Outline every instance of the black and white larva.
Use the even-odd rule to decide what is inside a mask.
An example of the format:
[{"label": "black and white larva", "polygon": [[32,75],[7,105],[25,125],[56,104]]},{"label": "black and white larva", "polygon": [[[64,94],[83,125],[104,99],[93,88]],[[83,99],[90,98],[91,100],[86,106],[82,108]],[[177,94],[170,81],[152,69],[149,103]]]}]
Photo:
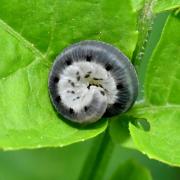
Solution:
[{"label": "black and white larva", "polygon": [[125,55],[116,48],[108,44],[98,41],[91,40],[87,41],[82,41],[71,46],[65,49],[56,59],[49,75],[49,91],[51,100],[56,110],[68,120],[79,123],[92,123],[98,121],[102,117],[110,117],[127,111],[133,104],[136,99],[138,91],[138,82],[136,73],[134,67]]}]

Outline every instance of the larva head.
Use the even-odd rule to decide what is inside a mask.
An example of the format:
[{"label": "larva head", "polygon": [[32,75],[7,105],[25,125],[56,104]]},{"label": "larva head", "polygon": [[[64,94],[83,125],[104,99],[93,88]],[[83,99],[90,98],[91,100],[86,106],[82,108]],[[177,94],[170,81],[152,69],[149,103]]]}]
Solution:
[{"label": "larva head", "polygon": [[137,97],[138,89],[138,80],[134,68],[128,59],[119,50],[108,44],[97,41],[83,41],[73,45],[66,49],[59,55],[55,61],[49,76],[49,91],[52,102],[58,112],[71,121],[79,123],[91,123],[99,120],[102,116],[109,117],[127,111],[132,105]]}]

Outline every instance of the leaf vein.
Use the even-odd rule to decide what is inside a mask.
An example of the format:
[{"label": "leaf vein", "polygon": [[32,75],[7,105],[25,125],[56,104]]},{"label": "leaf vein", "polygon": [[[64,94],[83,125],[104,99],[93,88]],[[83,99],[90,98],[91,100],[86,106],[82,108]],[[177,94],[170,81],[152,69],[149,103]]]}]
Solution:
[{"label": "leaf vein", "polygon": [[26,39],[20,34],[16,31],[14,29],[1,19],[0,20],[0,27],[4,29],[7,32],[14,37],[20,42],[25,46],[23,47],[25,47],[32,51],[35,55],[40,57],[44,59],[45,57],[43,53],[34,46],[34,44],[33,44]]}]

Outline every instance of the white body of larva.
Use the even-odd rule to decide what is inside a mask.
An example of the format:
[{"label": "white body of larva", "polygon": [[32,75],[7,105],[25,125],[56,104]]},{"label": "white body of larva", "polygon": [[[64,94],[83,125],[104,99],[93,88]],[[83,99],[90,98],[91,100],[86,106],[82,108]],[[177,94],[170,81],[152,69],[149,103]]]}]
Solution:
[{"label": "white body of larva", "polygon": [[116,84],[110,72],[106,71],[101,65],[94,62],[90,63],[91,62],[78,61],[80,62],[75,62],[71,65],[65,68],[60,76],[60,79],[58,83],[58,93],[61,97],[63,103],[66,107],[73,108],[75,112],[79,112],[82,108],[90,104],[93,98],[92,96],[97,93],[95,91],[99,91],[102,97],[103,98],[99,97],[102,102],[107,101],[107,104],[112,104],[116,102],[117,96],[118,91],[116,87]]},{"label": "white body of larva", "polygon": [[78,123],[90,123],[95,122],[100,119],[103,115],[110,116],[127,111],[132,105],[137,95],[138,82],[134,68],[126,57],[119,51],[115,48],[107,44],[95,41],[83,41],[68,48],[56,59],[49,77],[49,83],[50,95],[53,103],[58,112],[68,119]]}]

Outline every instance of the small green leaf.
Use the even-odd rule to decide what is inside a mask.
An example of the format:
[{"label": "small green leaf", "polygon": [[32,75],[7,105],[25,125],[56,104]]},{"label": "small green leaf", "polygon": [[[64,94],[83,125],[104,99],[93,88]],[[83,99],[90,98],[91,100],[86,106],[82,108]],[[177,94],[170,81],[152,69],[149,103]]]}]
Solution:
[{"label": "small green leaf", "polygon": [[154,12],[157,13],[164,11],[166,11],[172,9],[179,8],[180,6],[180,0],[156,0],[158,1],[153,0],[155,1],[155,5],[153,9]]},{"label": "small green leaf", "polygon": [[173,165],[180,166],[180,125],[179,121],[180,117],[180,54],[180,34],[179,30],[180,24],[180,16],[170,15],[164,29],[160,40],[158,44],[148,65],[148,69],[145,82],[145,102],[131,110],[129,114],[133,115],[138,118],[145,118],[150,124],[150,131],[145,131],[140,129],[131,124],[130,125],[130,131],[135,144],[137,148],[146,154],[150,157],[167,163]]},{"label": "small green leaf", "polygon": [[129,123],[134,121],[136,120],[132,118],[134,117],[130,117],[125,115],[120,115],[122,116],[116,116],[112,118],[111,119],[110,123],[109,124],[109,133],[111,137],[114,144],[120,144],[124,146],[130,147],[134,147],[134,145],[132,139],[130,137],[129,127]]},{"label": "small green leaf", "polygon": [[137,162],[133,160],[129,160],[127,161],[123,164],[118,167],[116,171],[113,175],[111,179],[110,177],[110,180],[125,180],[123,179],[130,180],[152,180],[152,178],[149,170]]},{"label": "small green leaf", "polygon": [[95,136],[104,131],[107,126],[107,122],[103,121],[91,126],[85,127],[75,127],[68,124],[59,117],[53,108],[48,95],[48,85],[47,87],[48,75],[54,58],[60,53],[62,49],[71,44],[86,39],[92,39],[105,41],[120,48],[127,56],[131,57],[137,41],[136,20],[137,13],[131,9],[131,0],[115,0],[111,1],[107,0],[93,0],[89,1],[85,0],[78,1],[74,0],[53,0],[55,1],[33,0],[29,1],[13,0],[9,1],[1,0],[0,11],[0,51],[1,55],[0,68],[0,148],[7,149],[34,148],[52,146],[62,146],[87,139]]},{"label": "small green leaf", "polygon": [[127,116],[128,117],[124,116],[117,116],[112,118],[110,123],[109,126],[109,132],[112,138],[112,141],[115,143],[123,143],[127,140],[128,140],[130,135],[128,130],[128,126],[129,122],[131,119],[131,118]]}]

